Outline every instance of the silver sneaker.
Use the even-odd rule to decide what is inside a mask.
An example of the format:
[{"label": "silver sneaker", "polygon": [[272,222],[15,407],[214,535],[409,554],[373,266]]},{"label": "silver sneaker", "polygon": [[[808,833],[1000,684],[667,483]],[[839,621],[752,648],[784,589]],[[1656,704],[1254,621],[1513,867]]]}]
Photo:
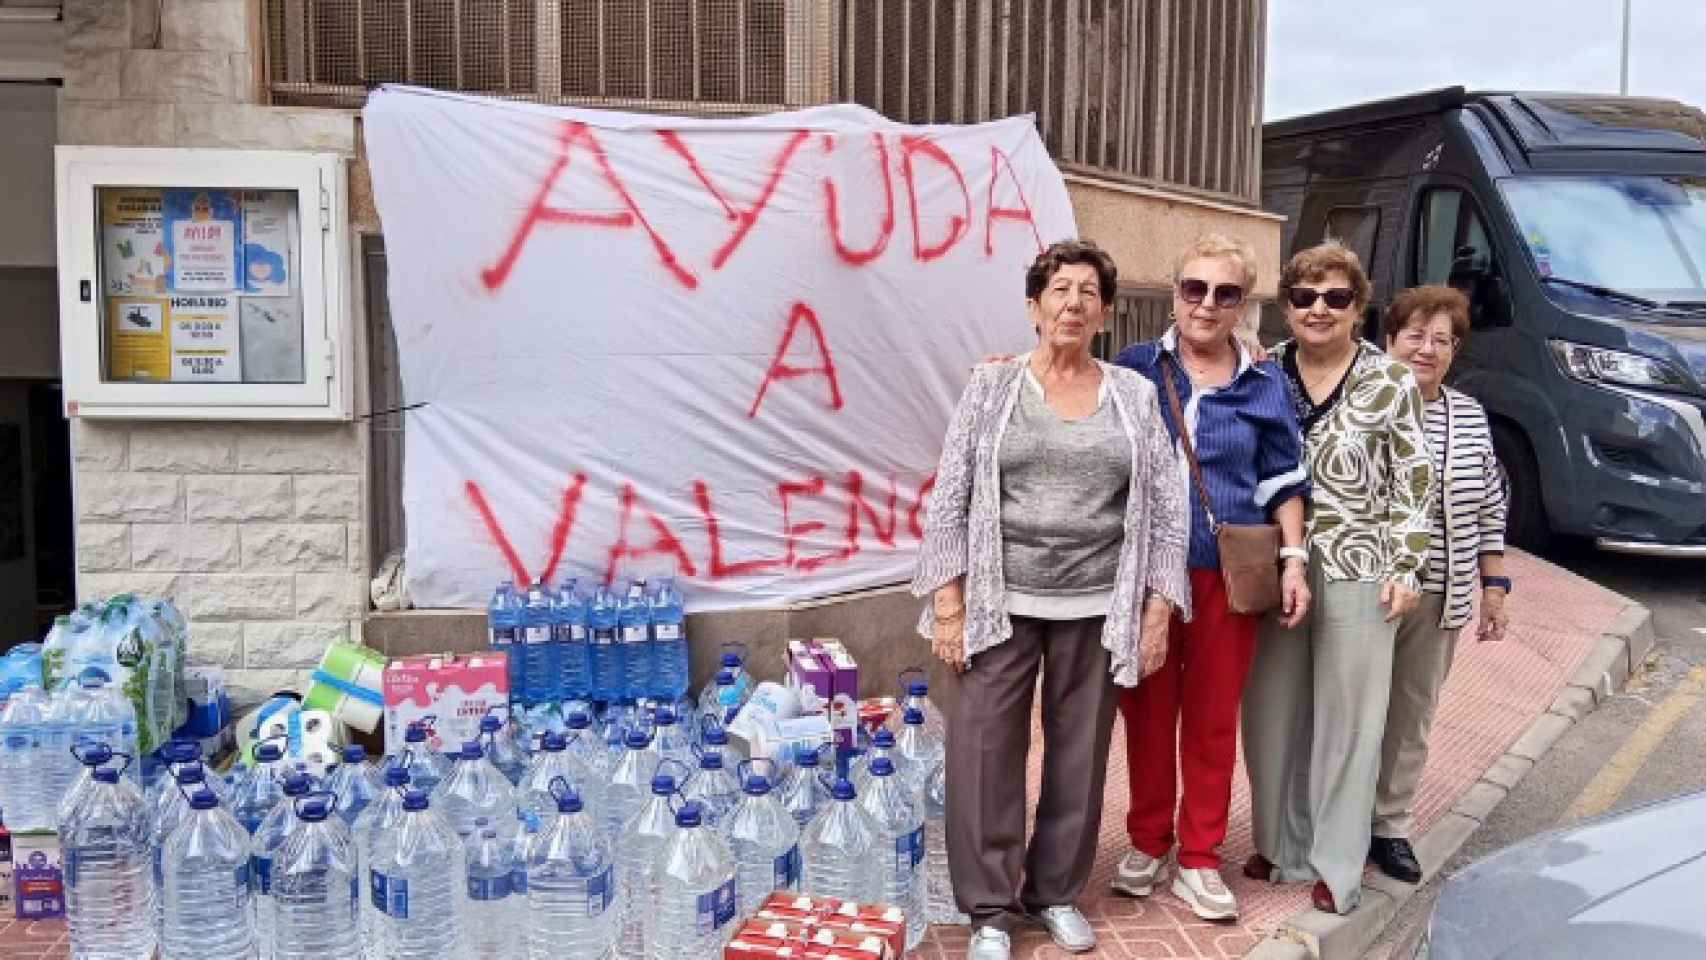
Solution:
[{"label": "silver sneaker", "polygon": [[967,960],[1011,960],[1011,942],[1008,934],[994,927],[984,926],[975,931],[969,942],[966,956]]},{"label": "silver sneaker", "polygon": [[1197,917],[1210,921],[1233,920],[1238,916],[1238,905],[1235,896],[1225,885],[1217,869],[1209,868],[1182,868],[1178,870],[1171,889],[1174,895],[1190,907]]},{"label": "silver sneaker", "polygon": [[1132,897],[1145,897],[1151,893],[1163,869],[1164,860],[1153,857],[1141,850],[1132,848],[1117,865],[1111,884],[1113,890]]},{"label": "silver sneaker", "polygon": [[1096,945],[1096,937],[1088,921],[1076,907],[1071,904],[1044,908],[1033,913],[1033,917],[1047,929],[1057,946],[1070,953],[1084,953],[1093,950]]}]

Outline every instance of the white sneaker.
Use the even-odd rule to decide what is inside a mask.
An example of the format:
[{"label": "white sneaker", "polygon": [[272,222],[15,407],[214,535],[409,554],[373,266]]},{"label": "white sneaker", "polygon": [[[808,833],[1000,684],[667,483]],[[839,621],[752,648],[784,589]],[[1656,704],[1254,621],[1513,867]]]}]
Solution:
[{"label": "white sneaker", "polygon": [[1112,889],[1120,893],[1135,897],[1149,896],[1161,874],[1164,863],[1162,859],[1153,857],[1133,847],[1120,861],[1111,882]]},{"label": "white sneaker", "polygon": [[1045,926],[1057,946],[1070,953],[1085,953],[1095,949],[1096,937],[1089,922],[1074,905],[1060,905],[1040,909],[1032,913],[1033,918]]},{"label": "white sneaker", "polygon": [[966,956],[967,960],[1011,960],[1011,944],[1009,934],[989,925],[976,929],[969,943]]},{"label": "white sneaker", "polygon": [[1210,868],[1186,868],[1180,867],[1172,885],[1172,893],[1187,904],[1199,918],[1212,921],[1235,919],[1238,915],[1238,908],[1235,896],[1226,886],[1218,870]]}]

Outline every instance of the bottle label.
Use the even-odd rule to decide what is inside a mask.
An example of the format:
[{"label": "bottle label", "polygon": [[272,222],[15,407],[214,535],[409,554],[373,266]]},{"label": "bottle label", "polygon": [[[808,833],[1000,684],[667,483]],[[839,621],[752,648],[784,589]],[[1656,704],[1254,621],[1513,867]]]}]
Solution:
[{"label": "bottle label", "polygon": [[389,876],[375,869],[370,871],[371,881],[371,901],[374,908],[384,915],[397,919],[408,919],[408,882],[406,878]]},{"label": "bottle label", "polygon": [[258,885],[260,895],[270,895],[272,864],[272,857],[258,856],[251,857],[250,870],[253,879]]},{"label": "bottle label", "polygon": [[683,637],[682,624],[670,623],[659,623],[654,625],[654,634],[656,640],[677,640]]},{"label": "bottle label", "polygon": [[550,641],[550,627],[546,625],[530,625],[523,628],[522,635],[522,642],[526,644],[542,644]]},{"label": "bottle label", "polygon": [[495,877],[481,877],[471,876],[467,878],[468,896],[471,901],[481,902],[498,901],[505,899],[513,892],[511,873],[506,873]]},{"label": "bottle label", "polygon": [[586,880],[587,919],[595,919],[610,909],[614,902],[615,886],[613,879],[613,866],[607,866],[602,872]]},{"label": "bottle label", "polygon": [[633,624],[621,628],[621,639],[623,643],[631,644],[648,641],[648,631],[645,624]]},{"label": "bottle label", "polygon": [[596,645],[609,645],[615,643],[617,639],[614,628],[604,627],[593,629],[591,636],[592,643]]},{"label": "bottle label", "polygon": [[801,856],[799,848],[796,844],[774,860],[774,884],[776,890],[793,889],[797,886],[801,868]]},{"label": "bottle label", "polygon": [[30,747],[31,739],[27,734],[18,733],[14,733],[7,736],[4,741],[5,748],[9,751],[25,751]]},{"label": "bottle label", "polygon": [[587,642],[589,635],[588,627],[582,623],[573,623],[569,625],[569,640],[572,642]]},{"label": "bottle label", "polygon": [[894,865],[895,879],[903,881],[909,879],[923,858],[924,848],[923,828],[920,827],[913,831],[897,836],[894,841]]},{"label": "bottle label", "polygon": [[731,877],[728,881],[718,888],[698,896],[696,907],[695,932],[697,936],[708,936],[732,920],[735,914],[737,901],[737,878]]},{"label": "bottle label", "polygon": [[510,879],[511,890],[517,895],[524,896],[528,893],[528,883],[527,874],[524,868],[519,868],[511,872]]}]

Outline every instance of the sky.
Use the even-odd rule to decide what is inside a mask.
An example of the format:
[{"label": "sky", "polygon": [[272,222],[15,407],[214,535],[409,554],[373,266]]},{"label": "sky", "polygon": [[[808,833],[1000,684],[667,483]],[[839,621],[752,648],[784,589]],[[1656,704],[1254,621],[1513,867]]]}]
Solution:
[{"label": "sky", "polygon": [[[1623,0],[1270,0],[1265,119],[1276,119],[1422,90],[1458,85],[1473,89],[1513,89],[1618,93]],[[1706,0],[1632,0],[1629,94],[1673,98],[1706,108]]]}]

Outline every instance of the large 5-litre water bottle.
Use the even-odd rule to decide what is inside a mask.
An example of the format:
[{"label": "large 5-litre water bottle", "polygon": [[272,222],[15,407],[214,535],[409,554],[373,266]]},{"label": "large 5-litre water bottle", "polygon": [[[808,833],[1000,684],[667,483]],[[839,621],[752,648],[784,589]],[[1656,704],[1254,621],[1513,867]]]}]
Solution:
[{"label": "large 5-litre water bottle", "polygon": [[650,786],[658,766],[657,757],[648,750],[649,740],[643,732],[635,730],[628,732],[625,751],[611,773],[609,783],[604,786],[601,807],[594,812],[607,836],[614,841],[628,820],[646,801],[650,794]]},{"label": "large 5-litre water bottle", "polygon": [[677,789],[677,781],[668,773],[659,773],[652,780],[650,797],[621,828],[614,843],[620,904],[617,953],[623,960],[648,957],[651,926],[655,921],[656,887],[652,870],[655,856],[675,830],[675,821],[670,802]]},{"label": "large 5-litre water bottle", "polygon": [[900,672],[904,695],[898,709],[891,714],[884,725],[899,734],[904,722],[904,710],[917,709],[922,713],[926,731],[940,743],[946,743],[945,720],[940,710],[929,697],[929,688],[925,671],[919,667],[912,667]]},{"label": "large 5-litre water bottle", "polygon": [[[403,814],[403,801],[410,782],[408,770],[400,766],[386,768],[383,772],[384,789],[374,802],[359,816],[353,830],[357,854],[359,882],[365,885],[368,881],[374,851],[380,838],[393,829]],[[376,907],[372,899],[364,894],[361,898],[360,917],[361,934],[365,957],[382,958],[386,956],[386,948],[381,938]]]},{"label": "large 5-litre water bottle", "polygon": [[625,666],[622,693],[623,699],[634,700],[648,697],[655,688],[656,664],[655,645],[651,642],[650,625],[650,609],[644,579],[631,582],[619,600],[617,609],[620,640],[624,650]]},{"label": "large 5-litre water bottle", "polygon": [[656,928],[648,955],[649,960],[699,960],[721,956],[722,948],[733,933],[739,897],[736,862],[725,841],[703,823],[700,805],[689,801],[675,816],[676,831],[653,858],[654,885],[657,891]]},{"label": "large 5-litre water bottle", "polygon": [[561,583],[551,599],[552,642],[555,646],[559,671],[558,688],[558,699],[565,700],[587,697],[590,691],[590,675],[591,669],[586,598],[579,592],[575,578],[568,578]]},{"label": "large 5-litre water bottle", "polygon": [[799,890],[801,860],[798,826],[771,794],[770,780],[765,776],[749,773],[745,778],[742,798],[725,822],[722,832],[737,862],[739,871],[740,917],[750,916],[776,890]]},{"label": "large 5-litre water bottle", "polygon": [[42,729],[47,700],[39,685],[26,680],[25,685],[11,697],[0,717],[0,809],[4,809],[13,831],[47,830],[53,828],[56,809],[49,805],[50,793],[47,762],[42,745]]},{"label": "large 5-litre water bottle", "polygon": [[668,707],[658,707],[653,716],[651,742],[649,748],[659,762],[672,761],[681,764],[691,771],[698,765],[687,733],[679,723],[673,710]]},{"label": "large 5-litre water bottle", "polygon": [[514,790],[509,781],[485,757],[480,743],[472,741],[464,744],[456,766],[431,794],[436,809],[464,841],[474,833],[475,821],[481,817],[495,824],[502,818],[512,818],[515,806]]},{"label": "large 5-litre water bottle", "polygon": [[351,829],[361,814],[378,796],[382,789],[377,770],[366,762],[366,750],[361,744],[348,744],[342,748],[340,765],[328,775],[324,788],[334,796],[334,813]]},{"label": "large 5-litre water bottle", "polygon": [[369,893],[377,911],[376,934],[390,960],[463,960],[465,955],[459,920],[466,916],[465,848],[454,830],[429,804],[428,796],[418,790],[409,790],[403,802],[403,813],[393,828],[379,837],[369,872]]},{"label": "large 5-litre water bottle", "polygon": [[520,650],[524,663],[524,687],[520,699],[529,704],[544,703],[560,699],[559,687],[561,671],[557,655],[559,650],[552,642],[552,623],[551,592],[543,583],[536,581],[528,586],[521,613],[522,620]]},{"label": "large 5-litre water bottle", "polygon": [[274,910],[276,903],[273,897],[273,870],[277,852],[301,823],[296,811],[296,800],[307,795],[312,786],[306,774],[292,773],[285,777],[282,788],[284,795],[254,831],[250,846],[250,869],[251,901],[254,910],[256,939],[260,949],[262,960],[269,960],[273,942]]},{"label": "large 5-litre water bottle", "polygon": [[837,781],[831,791],[831,803],[805,830],[801,840],[802,868],[802,889],[815,895],[862,903],[880,903],[883,890],[877,870],[879,864],[878,849],[881,840],[878,826],[856,802],[857,796],[851,783],[843,778]]},{"label": "large 5-litre water bottle", "polygon": [[715,831],[720,831],[742,795],[742,788],[732,772],[725,768],[723,755],[718,751],[703,752],[699,758],[699,769],[685,782],[682,793],[685,799],[700,804],[705,825]]},{"label": "large 5-litre water bottle", "polygon": [[475,830],[464,845],[466,868],[466,912],[462,924],[466,950],[471,958],[514,957],[520,948],[525,920],[525,891],[515,891],[516,849],[509,837],[517,828],[515,818],[509,817],[501,828],[480,817]]},{"label": "large 5-litre water bottle", "polygon": [[567,751],[567,740],[561,733],[547,733],[541,744],[541,748],[516,789],[516,803],[518,808],[534,816],[539,823],[548,822],[557,810],[557,799],[554,784],[563,783],[580,795],[584,790],[596,793],[598,785],[580,760]]},{"label": "large 5-litre water bottle", "polygon": [[359,919],[360,886],[358,860],[350,830],[343,820],[336,816],[329,797],[309,797],[296,804],[297,827],[277,851],[272,865],[271,894],[273,913],[270,947],[264,944],[262,954],[278,960],[325,960],[360,957],[362,946]]},{"label": "large 5-litre water bottle", "polygon": [[879,851],[876,857],[882,889],[878,902],[902,907],[907,923],[906,949],[912,950],[922,938],[927,927],[924,915],[924,878],[922,868],[925,850],[925,821],[923,809],[908,787],[898,780],[893,764],[887,757],[878,757],[871,762],[868,788],[857,802],[872,818],[879,830]]},{"label": "large 5-litre water bottle", "polygon": [[945,743],[930,731],[923,713],[920,709],[910,707],[903,710],[903,727],[896,737],[896,752],[904,761],[904,765],[896,767],[914,795],[922,798],[929,775],[945,758]]},{"label": "large 5-litre water bottle", "polygon": [[659,580],[657,591],[650,601],[650,614],[654,660],[654,682],[649,695],[663,700],[676,700],[688,691],[690,680],[688,639],[686,634],[684,603],[672,577]]},{"label": "large 5-litre water bottle", "polygon": [[614,702],[623,698],[626,682],[626,651],[619,636],[617,598],[606,583],[601,582],[596,585],[587,607],[589,634],[591,674],[590,681],[590,699],[603,702]]},{"label": "large 5-litre water bottle", "polygon": [[580,796],[565,784],[557,784],[556,813],[531,842],[526,855],[527,957],[531,960],[557,960],[566,956],[588,960],[613,960],[617,912],[615,906],[618,883],[609,842],[594,820],[585,811]]},{"label": "large 5-litre water bottle", "polygon": [[282,750],[277,742],[264,742],[255,747],[255,764],[238,783],[231,796],[231,813],[244,828],[252,834],[283,797],[282,780],[285,771],[282,759]]},{"label": "large 5-litre water bottle", "polygon": [[191,796],[189,816],[171,833],[162,852],[163,880],[160,896],[164,906],[161,938],[162,960],[251,960],[256,955],[249,890],[249,835],[208,790],[202,789]]},{"label": "large 5-litre water bottle", "polygon": [[725,769],[738,770],[743,762],[747,759],[737,747],[731,744],[726,730],[708,718],[701,718],[706,721],[701,725],[703,729],[699,741],[699,748],[703,754],[716,753],[723,757],[723,765]]},{"label": "large 5-litre water bottle", "polygon": [[[206,789],[204,767],[198,762],[180,765],[175,771],[173,786],[148,813],[148,837],[156,891],[165,891],[165,843],[191,814],[190,797]],[[164,896],[157,896],[155,903],[154,925],[159,929],[163,923]]]},{"label": "large 5-litre water bottle", "polygon": [[480,740],[487,759],[512,785],[517,784],[527,769],[528,757],[515,737],[512,725],[491,712],[480,719]]},{"label": "large 5-litre water bottle", "polygon": [[955,900],[946,852],[945,829],[947,796],[946,787],[946,764],[939,764],[928,779],[925,797],[926,826],[925,831],[925,878],[926,896],[925,919],[930,924],[964,924],[970,921],[959,911]]},{"label": "large 5-litre water bottle", "polygon": [[[617,759],[606,750],[596,730],[592,729],[591,718],[587,713],[576,711],[568,714],[565,723],[565,736],[567,749],[589,772],[598,783],[606,783]],[[581,792],[582,804],[595,811],[600,804],[596,793]]]},{"label": "large 5-litre water bottle", "polygon": [[[95,774],[114,759],[115,753],[103,742],[97,742],[77,750],[77,757],[83,765],[83,771],[62,799],[55,817],[56,830],[63,835],[66,823],[73,808],[96,784]],[[117,754],[121,758],[120,771],[122,779],[119,785],[120,791],[133,796],[142,813],[145,835],[150,823],[149,812],[143,796],[134,781],[125,776],[125,767],[131,766],[131,757],[127,754]]]},{"label": "large 5-litre water bottle", "polygon": [[521,638],[521,603],[512,581],[503,581],[496,589],[488,606],[488,633],[490,649],[506,656],[510,695],[515,699],[524,699],[527,680],[523,658],[519,645]]},{"label": "large 5-litre water bottle", "polygon": [[777,801],[794,819],[799,829],[804,831],[830,802],[832,792],[820,773],[821,753],[814,751],[805,751],[797,754],[793,764],[774,791]]},{"label": "large 5-litre water bottle", "polygon": [[858,792],[863,795],[870,780],[869,764],[877,758],[888,758],[896,773],[904,782],[911,783],[905,774],[911,762],[897,752],[895,734],[886,728],[878,728],[872,738],[870,748],[864,753],[852,758],[849,765],[849,777]]},{"label": "large 5-litre water bottle", "polygon": [[[147,833],[146,813],[140,792],[127,780],[121,785],[119,768],[104,766],[93,768],[89,787],[77,798],[59,829],[72,957],[93,960],[149,960],[155,948],[154,905],[155,890]],[[107,750],[105,744],[97,744],[85,757]]]},{"label": "large 5-litre water bottle", "polygon": [[450,772],[450,765],[444,756],[431,748],[428,742],[428,730],[420,724],[412,724],[406,729],[403,747],[386,759],[386,766],[401,766],[409,771],[409,779],[412,786],[430,794]]}]

